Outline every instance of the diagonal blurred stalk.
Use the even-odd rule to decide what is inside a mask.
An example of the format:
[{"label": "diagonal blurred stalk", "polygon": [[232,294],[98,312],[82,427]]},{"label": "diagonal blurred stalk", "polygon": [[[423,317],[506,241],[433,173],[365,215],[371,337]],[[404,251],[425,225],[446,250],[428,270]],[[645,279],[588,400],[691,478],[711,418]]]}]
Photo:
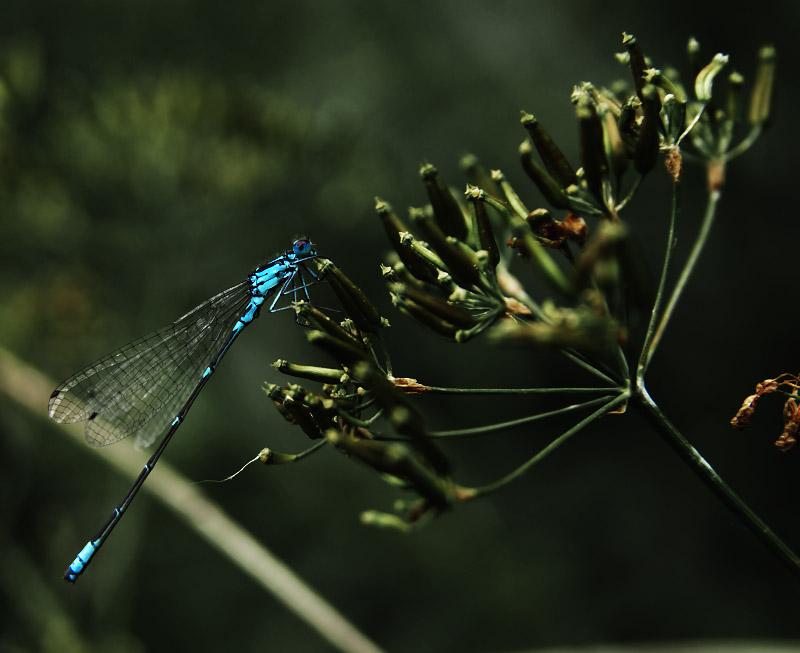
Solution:
[{"label": "diagonal blurred stalk", "polygon": [[[233,520],[195,486],[163,461],[157,472],[143,488],[182,519],[194,530],[260,585],[271,593],[292,612],[318,632],[324,639],[339,650],[349,653],[380,653],[381,649],[371,641],[329,603],[259,542],[237,522]],[[0,346],[0,391],[35,415],[46,419],[47,399],[55,383],[22,362]],[[140,464],[131,459],[123,447],[87,448],[83,440],[83,426],[79,424],[57,425],[72,438],[81,448],[98,456],[126,477],[132,479],[140,472]]]}]

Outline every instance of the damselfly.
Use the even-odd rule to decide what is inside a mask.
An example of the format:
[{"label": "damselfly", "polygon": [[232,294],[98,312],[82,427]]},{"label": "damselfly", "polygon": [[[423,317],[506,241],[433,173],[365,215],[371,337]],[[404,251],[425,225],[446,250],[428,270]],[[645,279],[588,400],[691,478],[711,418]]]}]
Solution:
[{"label": "damselfly", "polygon": [[[52,393],[49,402],[49,415],[56,423],[86,422],[85,438],[88,444],[97,447],[110,444],[136,433],[137,446],[148,446],[167,428],[157,448],[131,487],[94,538],[88,542],[65,572],[64,579],[74,583],[118,523],[152,470],[218,364],[242,330],[258,316],[262,305],[274,296],[267,309],[272,312],[291,306],[277,307],[279,300],[287,296],[308,299],[307,286],[319,277],[305,265],[318,254],[310,241],[300,238],[291,249],[269,263],[254,270],[246,280],[209,299],[176,321],[105,356],[69,378]],[[304,270],[310,278],[303,278]]]}]

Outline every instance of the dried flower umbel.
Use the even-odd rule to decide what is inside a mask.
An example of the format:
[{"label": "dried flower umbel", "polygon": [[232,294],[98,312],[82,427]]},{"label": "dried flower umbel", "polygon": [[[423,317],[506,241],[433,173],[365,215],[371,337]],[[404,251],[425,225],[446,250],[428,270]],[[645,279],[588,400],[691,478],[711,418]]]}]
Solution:
[{"label": "dried flower umbel", "polygon": [[[534,115],[523,111],[521,121],[527,136],[519,148],[520,164],[538,193],[518,192],[501,170],[487,171],[474,156],[463,157],[466,191],[453,189],[431,163],[419,170],[428,203],[400,216],[385,200],[377,199],[375,209],[393,250],[382,270],[394,306],[442,339],[462,345],[482,336],[499,345],[522,348],[551,347],[594,380],[590,387],[544,388],[433,387],[410,377],[396,377],[381,334],[388,324],[361,290],[329,261],[318,260],[319,274],[329,281],[348,317],[340,324],[306,303],[296,306],[302,320],[313,327],[308,338],[333,359],[330,368],[277,362],[276,367],[302,380],[320,382],[321,389],[312,391],[295,384],[266,387],[279,412],[317,443],[298,458],[327,444],[375,469],[384,479],[415,494],[416,500],[401,504],[395,514],[367,511],[364,522],[406,531],[443,510],[506,486],[594,420],[635,407],[739,518],[800,577],[800,560],[744,503],[676,429],[646,391],[644,376],[708,237],[723,186],[725,164],[749,148],[769,121],[775,62],[774,49],[762,48],[746,125],[739,118],[744,79],[731,73],[726,90],[720,82],[729,58],[719,54],[702,63],[696,40],[688,48],[693,79],[691,96],[673,71],[654,68],[633,36],[625,34],[620,59],[631,72],[631,82],[601,88],[584,81],[572,93],[578,139],[577,168]],[[466,487],[453,480],[452,466],[436,439],[492,434],[555,416],[574,416],[574,424],[504,477],[483,487]],[[564,396],[563,406],[515,420],[438,432],[430,431],[411,395],[418,394]],[[643,284],[643,264],[630,236],[638,216],[626,221],[644,176],[660,171],[673,190],[661,276],[655,291]],[[683,161],[704,165],[709,186],[706,209],[696,240],[673,287],[668,286],[682,179],[690,169]],[[793,445],[799,421],[797,377],[786,375],[760,385],[734,420],[736,426],[745,426],[760,395],[778,391],[789,394],[784,409],[786,428],[778,444],[784,451]],[[536,292],[525,287],[530,267],[544,282]],[[269,462],[290,462],[297,457],[272,455]],[[749,131],[737,141],[740,125]]]},{"label": "dried flower umbel", "polygon": [[757,384],[754,394],[747,397],[737,413],[731,420],[731,425],[738,430],[747,428],[755,411],[757,401],[763,396],[768,394],[777,393],[786,397],[783,409],[784,430],[774,445],[783,452],[787,452],[795,445],[800,421],[800,407],[798,403],[800,396],[800,376],[789,373],[784,373],[773,379],[767,379]]}]

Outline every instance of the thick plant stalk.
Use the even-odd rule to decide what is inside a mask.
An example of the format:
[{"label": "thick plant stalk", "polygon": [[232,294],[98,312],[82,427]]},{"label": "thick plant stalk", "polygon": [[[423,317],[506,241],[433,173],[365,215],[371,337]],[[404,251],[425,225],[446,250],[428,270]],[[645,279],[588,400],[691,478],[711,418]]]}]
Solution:
[{"label": "thick plant stalk", "polygon": [[711,466],[670,421],[641,385],[633,396],[632,404],[636,406],[651,425],[688,465],[694,472],[755,536],[760,539],[772,552],[776,554],[795,576],[800,580],[800,559],[775,533],[725,482]]}]

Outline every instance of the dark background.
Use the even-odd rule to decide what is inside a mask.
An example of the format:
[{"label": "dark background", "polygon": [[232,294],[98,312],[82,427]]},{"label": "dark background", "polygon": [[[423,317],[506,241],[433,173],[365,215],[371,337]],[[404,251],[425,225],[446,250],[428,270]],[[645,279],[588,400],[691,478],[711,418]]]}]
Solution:
[{"label": "dark background", "polygon": [[[520,108],[535,113],[575,161],[577,149],[570,91],[581,80],[607,84],[627,72],[614,61],[623,30],[635,34],[657,67],[685,67],[685,41],[695,35],[707,60],[718,50],[731,55],[732,66],[751,80],[758,46],[773,42],[780,58],[775,123],[750,152],[729,166],[727,187],[707,250],[650,370],[649,391],[711,464],[795,550],[800,549],[796,504],[800,450],[784,456],[770,445],[781,431],[780,401],[765,402],[750,432],[734,433],[727,422],[758,380],[797,369],[796,220],[797,87],[792,55],[799,12],[794,2],[760,3],[745,11],[703,3],[561,2],[322,3],[84,2],[5,2],[0,23],[0,342],[29,363],[59,380],[123,343],[174,319],[307,234],[374,297],[395,326],[388,335],[397,373],[441,385],[536,385],[586,382],[555,355],[499,351],[480,341],[460,347],[443,343],[391,309],[377,269],[388,250],[372,207],[377,194],[403,212],[426,201],[417,173],[420,162],[433,161],[453,187],[463,186],[457,160],[468,151],[506,172],[531,203],[539,202],[517,165]],[[360,526],[357,514],[368,507],[389,510],[395,496],[372,472],[327,451],[294,468],[250,468],[233,482],[203,490],[387,650],[482,651],[620,642],[797,638],[798,582],[710,493],[640,418],[606,419],[579,435],[524,478],[485,501],[457,509],[410,537]],[[0,593],[3,650],[328,650],[316,635],[150,498],[142,494],[79,585],[70,588],[59,577],[129,484],[49,425],[0,397],[1,559],[26,562]],[[277,358],[324,364],[288,316],[263,316],[229,354],[164,457],[193,480],[228,476],[264,446],[298,452],[308,442],[276,415],[258,387],[264,379],[283,380],[268,364]],[[514,468],[566,426],[557,424],[449,446],[460,482],[485,484]],[[661,265],[670,185],[658,168],[626,214],[654,279]],[[455,428],[537,412],[541,401],[426,401],[421,404],[433,427]],[[677,254],[685,257],[702,214],[703,176],[688,166]],[[38,619],[22,608],[33,586],[45,588]]]}]

